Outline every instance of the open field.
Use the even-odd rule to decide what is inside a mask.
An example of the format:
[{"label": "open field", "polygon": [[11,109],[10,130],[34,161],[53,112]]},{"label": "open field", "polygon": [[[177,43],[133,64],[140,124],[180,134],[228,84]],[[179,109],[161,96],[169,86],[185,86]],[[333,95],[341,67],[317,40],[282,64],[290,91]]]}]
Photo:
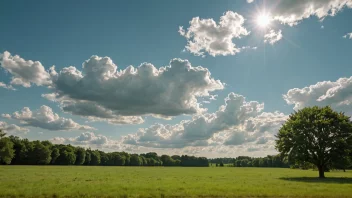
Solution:
[{"label": "open field", "polygon": [[327,179],[323,180],[316,179],[318,172],[310,170],[297,170],[273,168],[245,168],[223,167],[196,168],[176,167],[104,167],[74,166],[0,166],[0,197],[352,197],[352,171],[326,173]]}]

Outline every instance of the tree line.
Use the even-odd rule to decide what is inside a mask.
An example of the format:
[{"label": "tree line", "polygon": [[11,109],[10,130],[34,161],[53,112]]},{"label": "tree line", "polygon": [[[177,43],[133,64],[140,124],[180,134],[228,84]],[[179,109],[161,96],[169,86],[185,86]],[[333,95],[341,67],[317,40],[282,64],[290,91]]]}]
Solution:
[{"label": "tree line", "polygon": [[290,166],[289,162],[279,155],[269,155],[265,157],[257,157],[241,156],[234,158],[218,158],[210,159],[210,163],[215,164],[218,166],[223,166],[223,164],[228,164],[235,167],[277,167],[286,168],[290,167]]},{"label": "tree line", "polygon": [[14,136],[4,137],[6,134],[0,131],[0,163],[8,165],[90,165],[99,166],[97,165],[106,166],[180,166],[201,167],[205,167],[209,166],[208,159],[204,157],[199,157],[183,155],[182,156],[176,155],[171,156],[165,155],[158,156],[156,152],[151,152],[144,154],[131,154],[124,152],[103,152],[105,151],[87,149],[70,145],[57,144],[53,144],[49,141],[31,141]]}]

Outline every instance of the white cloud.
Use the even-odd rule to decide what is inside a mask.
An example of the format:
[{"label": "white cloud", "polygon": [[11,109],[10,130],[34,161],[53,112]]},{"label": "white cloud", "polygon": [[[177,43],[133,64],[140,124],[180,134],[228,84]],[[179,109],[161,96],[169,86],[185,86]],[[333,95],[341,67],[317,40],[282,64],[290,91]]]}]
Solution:
[{"label": "white cloud", "polygon": [[11,117],[11,115],[9,114],[2,114],[2,117],[5,118],[10,119]]},{"label": "white cloud", "polygon": [[250,118],[246,121],[244,126],[244,130],[248,132],[252,132],[261,134],[266,133],[272,134],[276,134],[283,123],[288,119],[288,115],[286,115],[283,113],[277,111],[275,112],[264,112],[259,115],[255,117]]},{"label": "white cloud", "polygon": [[[212,145],[204,144],[204,142],[200,141],[189,146],[181,147],[169,147],[166,149],[162,147],[158,148],[155,147],[126,144],[120,140],[113,140],[106,136],[92,133],[90,132],[85,132],[78,136],[69,138],[57,137],[50,140],[56,144],[70,144],[78,146],[87,147],[94,149],[100,149],[106,151],[124,151],[132,153],[137,153],[156,152],[160,155],[164,154],[173,155],[183,155],[185,154],[190,155],[212,157],[235,157],[240,155],[255,156],[264,156],[270,154],[276,154],[277,152],[275,149],[275,143],[273,140],[269,140],[264,144],[256,144],[256,142],[248,142],[238,145],[226,145],[220,144]],[[153,138],[152,136],[147,138]],[[216,134],[220,134],[221,132]]]},{"label": "white cloud", "polygon": [[343,38],[352,39],[352,32],[350,33],[348,33],[343,36]]},{"label": "white cloud", "polygon": [[56,137],[50,140],[54,143],[59,144],[65,144],[84,145],[88,145],[86,146],[93,145],[105,145],[112,141],[105,136],[101,135],[95,135],[94,133],[90,132],[85,132],[80,135],[76,137],[72,138],[68,138]]},{"label": "white cloud", "polygon": [[110,110],[104,107],[93,102],[89,102],[85,101],[85,102],[80,101],[78,102],[68,100],[70,101],[65,101],[62,106],[63,111],[71,113],[75,115],[79,115],[87,118],[91,121],[103,121],[108,122],[108,123],[117,125],[124,124],[140,124],[144,122],[143,118],[140,116],[121,116],[115,111]]},{"label": "white cloud", "polygon": [[308,0],[290,1],[279,1],[273,4],[274,6],[271,11],[274,19],[279,21],[284,24],[287,24],[291,26],[296,25],[302,20],[308,18],[312,16],[316,16],[319,20],[323,20],[326,16],[334,16],[344,8],[352,8],[352,0]]},{"label": "white cloud", "polygon": [[2,68],[3,68],[12,75],[11,85],[21,85],[24,87],[31,87],[32,84],[36,84],[38,86],[49,85],[50,83],[50,77],[49,73],[45,70],[44,66],[38,61],[26,60],[17,55],[12,56],[9,52],[6,51],[2,54],[0,54],[0,64]]},{"label": "white cloud", "polygon": [[15,89],[14,89],[12,85],[8,85],[2,82],[0,82],[0,87],[11,90],[17,90]]},{"label": "white cloud", "polygon": [[247,0],[247,3],[251,3],[255,1],[253,0]]},{"label": "white cloud", "polygon": [[287,120],[288,116],[282,113],[278,112],[264,112],[256,116],[251,117],[238,127],[223,132],[213,136],[211,139],[212,145],[243,145],[247,143],[255,142],[257,144],[265,144],[271,140],[275,139],[275,135],[284,122]]},{"label": "white cloud", "polygon": [[[12,114],[11,119],[19,120],[24,126],[28,126],[37,127],[44,129],[53,130],[92,130],[95,128],[85,125],[81,125],[75,122],[71,119],[64,118],[59,116],[58,114],[54,113],[50,107],[43,105],[37,110],[33,112],[27,107],[24,107],[21,112],[16,111]],[[3,114],[2,116],[4,117],[9,118],[9,114]]]},{"label": "white cloud", "polygon": [[197,97],[210,96],[210,92],[217,90],[223,89],[224,85],[218,80],[212,78],[209,70],[200,66],[196,67],[191,66],[190,62],[186,60],[176,59],[171,60],[169,65],[158,69],[149,63],[143,63],[137,68],[130,66],[123,70],[117,71],[117,67],[109,57],[103,57],[93,56],[83,63],[83,70],[82,72],[72,66],[64,68],[58,73],[53,68],[51,72],[53,82],[52,86],[54,93],[42,95],[48,99],[60,102],[63,110],[76,115],[87,117],[93,120],[104,120],[111,123],[122,124],[126,123],[131,124],[138,124],[143,122],[142,115],[152,115],[156,117],[163,117],[167,118],[178,115],[199,113],[206,110],[200,107]]},{"label": "white cloud", "polygon": [[14,124],[9,124],[5,122],[1,121],[0,122],[0,129],[1,129],[6,133],[7,133],[8,137],[10,135],[20,135],[25,134],[30,131],[28,130],[30,129],[20,127]]},{"label": "white cloud", "polygon": [[129,135],[124,138],[123,142],[127,144],[137,145],[149,147],[162,147],[181,148],[187,146],[205,146],[209,144],[209,139],[213,137],[214,134],[236,127],[243,125],[246,121],[248,119],[259,114],[263,109],[264,105],[254,101],[247,102],[243,96],[232,93],[231,92],[225,100],[225,105],[223,105],[214,113],[194,116],[192,120],[186,121],[182,121],[178,124],[174,125],[167,125],[157,124],[145,129],[140,129],[138,133]]},{"label": "white cloud", "polygon": [[228,55],[233,55],[241,51],[241,48],[236,46],[232,39],[239,39],[243,36],[249,35],[251,33],[243,26],[245,20],[243,16],[237,13],[229,11],[220,17],[219,25],[212,19],[201,19],[198,17],[194,17],[190,22],[190,27],[186,30],[181,26],[179,29],[179,33],[186,38],[188,43],[185,48],[192,53],[199,56],[205,56],[205,52],[212,56],[216,56],[221,55],[225,56]]},{"label": "white cloud", "polygon": [[276,33],[272,28],[268,33],[264,35],[264,42],[266,43],[270,43],[272,45],[278,41],[282,39],[282,35],[281,30],[278,30]]},{"label": "white cloud", "polygon": [[288,104],[294,105],[294,109],[297,110],[305,107],[317,105],[320,106],[324,106],[329,105],[335,109],[343,111],[348,112],[352,111],[352,77],[347,78],[341,78],[334,82],[328,81],[319,82],[313,85],[307,87],[290,89],[283,97]]}]

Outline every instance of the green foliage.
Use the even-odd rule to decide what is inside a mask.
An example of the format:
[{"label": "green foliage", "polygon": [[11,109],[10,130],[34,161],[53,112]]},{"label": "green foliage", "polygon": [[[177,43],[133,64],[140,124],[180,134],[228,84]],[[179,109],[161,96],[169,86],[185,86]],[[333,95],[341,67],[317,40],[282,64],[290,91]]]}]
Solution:
[{"label": "green foliage", "polygon": [[207,158],[203,157],[187,156],[189,155],[182,155],[181,158],[181,166],[194,166],[203,167],[207,167],[209,166],[209,162]]},{"label": "green foliage", "polygon": [[13,144],[9,138],[5,137],[2,136],[0,140],[0,163],[5,164],[10,164],[15,154],[15,152],[13,148]]},{"label": "green foliage", "polygon": [[11,163],[12,164],[18,165],[19,164],[29,164],[29,153],[28,149],[26,145],[28,144],[28,140],[26,139],[21,139],[18,137],[15,136],[11,136],[9,137],[11,141],[14,145],[13,148],[15,151],[15,155]]},{"label": "green foliage", "polygon": [[60,154],[56,161],[56,164],[61,165],[74,165],[76,160],[75,150],[73,146],[69,145],[59,145],[59,152]]},{"label": "green foliage", "polygon": [[76,161],[75,164],[78,165],[83,165],[85,161],[86,156],[86,152],[84,148],[78,147],[76,147],[75,150],[76,157]]},{"label": "green foliage", "polygon": [[90,165],[100,165],[101,161],[101,159],[100,152],[97,150],[93,151],[91,151],[90,154],[91,154],[91,158]]},{"label": "green foliage", "polygon": [[288,168],[289,166],[288,162],[283,158],[279,155],[269,155],[265,157],[257,157],[259,158],[245,156],[241,156],[232,159],[233,163],[233,166],[238,167],[275,167]]},{"label": "green foliage", "polygon": [[60,152],[58,148],[54,147],[52,150],[51,156],[52,162],[51,160],[51,164],[55,164],[55,163],[57,159],[60,155]]},{"label": "green foliage", "polygon": [[6,134],[1,128],[0,130],[0,138],[2,138],[6,136]]},{"label": "green foliage", "polygon": [[[132,154],[130,160],[130,165],[133,166],[138,166],[142,165],[143,162],[142,161],[140,157],[136,154]],[[152,163],[153,159],[151,158],[148,159],[152,162],[148,162],[148,164],[152,164],[153,162]]]},{"label": "green foliage", "polygon": [[319,171],[319,177],[324,178],[324,168],[334,166],[338,160],[347,156],[351,152],[352,140],[352,124],[349,117],[341,113],[334,112],[330,107],[325,107],[321,108],[316,106],[314,107],[308,107],[293,113],[279,131],[277,135],[276,146],[277,150],[284,156],[288,157],[289,161],[299,163],[310,163],[316,165]]},{"label": "green foliage", "polygon": [[32,155],[32,160],[33,164],[40,165],[45,165],[50,163],[51,161],[51,152],[52,152],[49,147],[50,146],[46,146],[39,141],[35,141],[34,144]]},{"label": "green foliage", "polygon": [[91,161],[91,150],[89,149],[85,151],[87,152],[86,153],[84,165],[90,165]]},{"label": "green foliage", "polygon": [[108,165],[117,166],[124,166],[125,164],[126,159],[124,155],[122,155],[117,152],[112,152],[114,153],[108,153],[109,157],[109,161]]}]

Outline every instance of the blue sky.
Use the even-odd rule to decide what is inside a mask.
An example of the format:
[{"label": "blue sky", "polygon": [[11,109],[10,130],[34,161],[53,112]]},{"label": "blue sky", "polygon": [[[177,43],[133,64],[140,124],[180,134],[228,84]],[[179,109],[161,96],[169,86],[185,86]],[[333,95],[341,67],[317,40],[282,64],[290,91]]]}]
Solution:
[{"label": "blue sky", "polygon": [[[70,111],[64,110],[62,101],[50,101],[41,95],[49,93],[60,93],[78,105],[78,98],[94,105],[104,106],[104,110],[110,110],[105,102],[86,97],[90,92],[77,96],[50,79],[54,84],[52,88],[48,83],[34,83],[33,78],[29,80],[30,87],[11,81],[15,77],[27,80],[25,73],[38,71],[29,70],[21,73],[23,65],[18,66],[16,72],[13,68],[16,60],[10,64],[3,61],[0,68],[0,81],[3,85],[0,89],[0,114],[4,114],[0,121],[8,133],[31,139],[49,139],[57,143],[69,143],[78,145],[95,147],[106,150],[128,150],[132,152],[141,152],[154,151],[170,153],[186,153],[209,156],[263,155],[273,153],[273,136],[288,114],[301,107],[313,105],[329,105],[347,113],[351,113],[352,89],[351,68],[352,36],[348,35],[352,31],[352,13],[350,0],[332,1],[320,1],[310,0],[288,3],[256,0],[250,3],[246,1],[163,1],[159,0],[147,1],[59,1],[55,2],[41,1],[2,1],[0,11],[1,34],[0,39],[0,52],[4,58],[5,50],[12,55],[6,57],[11,60],[16,55],[25,60],[39,61],[47,71],[53,64],[58,74],[65,67],[74,66],[82,72],[82,63],[94,55],[110,58],[120,71],[131,65],[137,67],[145,62],[153,64],[156,69],[168,65],[173,58],[187,59],[193,67],[200,66],[210,72],[207,77],[221,82],[222,88],[211,89],[220,83],[209,83],[204,87],[197,87],[199,70],[195,71],[194,78],[190,78],[188,73],[178,85],[198,90],[195,102],[208,111],[180,109],[181,113],[166,118],[159,118],[169,114],[165,109],[173,111],[171,102],[154,106],[160,111],[132,103],[121,104],[134,112],[122,112],[121,106],[113,104],[114,116],[141,116],[142,122],[116,125],[95,115],[94,122],[85,115]],[[197,55],[197,49],[187,48],[187,41],[195,42],[195,36],[212,35],[209,43],[224,40],[224,29],[232,34],[233,38],[229,40],[240,52],[232,54],[228,51],[216,52],[212,55],[209,50],[225,49],[223,43],[217,48],[199,41],[198,44],[209,47],[202,49],[204,57]],[[16,117],[13,113],[27,107],[34,113],[43,105],[51,108],[60,118],[54,127],[52,121],[43,118],[47,108],[29,118],[22,115]],[[232,24],[237,28],[231,29],[229,24],[221,28],[204,27],[197,30],[197,25],[204,25],[203,19],[211,20],[218,24],[221,16],[236,17]],[[249,112],[243,112],[239,118],[240,108],[249,104],[245,103],[231,105],[233,101],[239,101],[242,95],[247,101],[255,101],[259,104]],[[140,95],[128,95],[131,101],[142,100],[146,104],[159,96],[152,96],[152,92],[140,92]],[[230,112],[224,120],[220,119],[218,108],[225,104],[224,100],[232,91],[235,95],[229,96],[227,108]],[[258,17],[263,15],[271,21],[265,28],[258,24]],[[160,86],[171,86],[178,78],[168,80],[165,76],[166,82],[159,80]],[[210,95],[218,95],[214,101],[198,93],[200,89]],[[195,17],[201,18],[194,26],[194,31],[189,31],[191,20]],[[193,37],[182,36],[179,31],[180,25],[186,33],[192,33]],[[270,38],[273,42],[263,42],[272,29],[274,36]],[[117,85],[122,93],[130,93],[127,87]],[[196,93],[180,93],[189,99]],[[314,8],[310,13],[301,14],[310,6]],[[110,100],[120,101],[121,94]],[[105,87],[97,87],[98,93]],[[205,130],[205,128],[217,128],[217,130]],[[198,127],[186,129],[193,124]],[[315,85],[308,90],[303,88]],[[17,90],[6,89],[11,86]],[[154,93],[163,93],[159,89]],[[264,103],[264,109],[258,105]],[[173,129],[180,125],[182,129]],[[289,96],[285,101],[283,95]],[[258,127],[266,126],[265,130]],[[241,27],[244,32],[239,33]],[[213,114],[216,118],[209,118]],[[174,127],[170,129],[166,125]]]}]

